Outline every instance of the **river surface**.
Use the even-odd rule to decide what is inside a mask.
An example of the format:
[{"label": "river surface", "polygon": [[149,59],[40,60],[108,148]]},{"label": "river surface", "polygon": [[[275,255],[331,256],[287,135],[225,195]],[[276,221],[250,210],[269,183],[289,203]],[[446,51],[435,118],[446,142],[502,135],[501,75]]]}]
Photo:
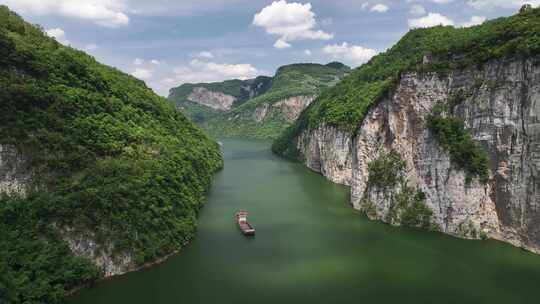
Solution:
[{"label": "river surface", "polygon": [[[268,142],[239,140],[223,140],[225,169],[216,176],[207,204],[201,212],[198,232],[195,240],[179,254],[153,268],[102,282],[77,294],[68,301],[73,304],[112,304],[257,303],[288,304],[311,303],[476,303],[540,303],[540,257],[500,242],[459,240],[443,234],[391,227],[382,223],[370,221],[349,205],[349,188],[333,184],[299,164],[288,162],[271,154]],[[249,220],[257,230],[256,238],[247,238],[241,235],[234,221],[234,213],[242,208],[250,212]]]}]

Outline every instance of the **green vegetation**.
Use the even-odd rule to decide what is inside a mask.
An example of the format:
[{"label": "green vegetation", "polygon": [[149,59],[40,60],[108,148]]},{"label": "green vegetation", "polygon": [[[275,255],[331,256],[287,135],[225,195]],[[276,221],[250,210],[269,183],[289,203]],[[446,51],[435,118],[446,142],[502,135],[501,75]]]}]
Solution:
[{"label": "green vegetation", "polygon": [[470,133],[466,131],[464,123],[461,119],[453,117],[446,117],[441,113],[436,111],[428,120],[428,127],[438,142],[450,155],[452,162],[456,164],[467,172],[467,182],[471,181],[473,177],[478,177],[483,181],[487,181],[489,172],[488,167],[488,157],[486,152],[475,142]]},{"label": "green vegetation", "polygon": [[368,172],[369,170],[368,182],[369,186],[384,190],[390,189],[394,187],[402,181],[401,173],[406,168],[406,164],[395,150],[391,150],[390,152],[383,154],[375,160],[368,164]]},{"label": "green vegetation", "polygon": [[[218,83],[185,84],[172,90],[169,99],[173,103],[194,122],[201,126],[212,135],[219,136],[259,138],[276,138],[285,128],[291,124],[281,113],[272,110],[271,105],[287,98],[299,96],[317,96],[324,90],[334,85],[349,72],[350,68],[338,62],[333,62],[327,65],[311,64],[294,64],[280,67],[273,78],[261,76],[251,80],[230,80]],[[188,96],[198,87],[202,87],[214,92],[218,92],[233,96],[237,99],[230,111],[226,112],[215,110],[188,100]],[[269,110],[264,120],[259,122],[254,119],[256,109],[267,105]]]},{"label": "green vegetation", "polygon": [[[386,221],[393,224],[409,227],[437,230],[431,221],[433,212],[426,206],[424,193],[409,186],[403,174],[406,169],[406,163],[395,150],[386,153],[382,153],[379,157],[368,164],[369,175],[366,194],[373,190],[384,193],[390,202],[390,207],[386,217]],[[373,203],[365,197],[363,203],[363,211],[371,218],[376,218],[376,209]]]},{"label": "green vegetation", "polygon": [[405,227],[420,228],[434,230],[439,230],[432,222],[431,219],[433,214],[432,210],[427,207],[425,203],[425,194],[422,192],[412,188],[405,183],[401,184],[401,190],[398,194],[393,195],[387,221],[391,223],[397,223]]},{"label": "green vegetation", "polygon": [[1,144],[13,146],[23,153],[35,176],[26,196],[0,196],[0,302],[19,303],[58,303],[68,290],[103,276],[88,259],[73,256],[60,232],[70,227],[75,234],[91,231],[100,245],[114,244],[114,253],[130,253],[138,266],[179,249],[194,235],[197,212],[202,205],[213,174],[222,164],[219,148],[164,99],[156,95],[139,80],[96,62],[93,58],[80,51],[64,46],[49,38],[38,28],[27,23],[4,6],[0,6],[0,132]]},{"label": "green vegetation", "polygon": [[184,84],[176,88],[171,89],[168,99],[176,105],[187,116],[193,121],[198,124],[202,123],[206,120],[219,113],[219,111],[198,104],[189,100],[189,96],[195,88],[204,88],[213,92],[219,92],[233,97],[237,100],[233,103],[233,107],[237,107],[252,98],[263,94],[270,89],[272,82],[272,77],[260,76],[254,79],[244,80],[227,80],[222,82],[210,83]]},{"label": "green vegetation", "polygon": [[274,146],[274,151],[279,154],[288,154],[287,150],[294,145],[294,141],[302,131],[324,124],[335,126],[347,132],[354,133],[371,107],[383,97],[394,89],[402,73],[408,71],[437,72],[442,76],[455,69],[478,66],[492,59],[511,57],[516,58],[526,58],[540,54],[540,8],[523,10],[520,14],[511,17],[492,20],[481,25],[469,28],[455,28],[450,26],[411,30],[391,49],[375,57],[366,64],[356,69],[338,84],[325,92],[305,110],[295,124],[282,134]]}]

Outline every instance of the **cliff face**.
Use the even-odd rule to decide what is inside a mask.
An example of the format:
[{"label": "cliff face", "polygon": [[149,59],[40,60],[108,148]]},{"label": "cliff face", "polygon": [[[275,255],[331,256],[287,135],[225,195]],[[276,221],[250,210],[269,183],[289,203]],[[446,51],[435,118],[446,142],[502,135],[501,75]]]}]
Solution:
[{"label": "cliff face", "polygon": [[31,176],[31,171],[27,164],[26,160],[20,152],[12,145],[4,145],[0,144],[0,193],[15,194],[19,194],[24,195],[27,189]]},{"label": "cliff face", "polygon": [[187,99],[198,104],[206,106],[215,110],[224,111],[230,110],[233,104],[237,99],[233,96],[229,95],[219,92],[214,92],[207,89],[203,87],[195,87]]},{"label": "cliff face", "polygon": [[293,96],[279,101],[271,105],[268,103],[264,103],[258,106],[253,112],[252,116],[254,121],[258,123],[262,122],[266,119],[276,118],[280,120],[283,120],[289,123],[295,121],[303,110],[314,100],[314,96]]},{"label": "cliff face", "polygon": [[[468,238],[492,237],[540,253],[540,181],[538,177],[538,169],[540,165],[540,65],[538,60],[492,60],[481,68],[455,71],[446,76],[429,73],[425,74],[413,73],[403,74],[395,90],[370,110],[353,137],[332,127],[322,126],[314,130],[305,130],[296,141],[301,157],[309,167],[321,173],[335,182],[351,185],[352,204],[356,208],[365,211],[371,218],[384,220],[394,224],[400,224],[391,219],[392,208],[389,197],[401,191],[402,186],[396,186],[384,193],[369,186],[369,164],[385,153],[395,150],[407,166],[403,173],[408,185],[424,193],[426,206],[434,213],[430,220],[443,232]],[[474,178],[470,183],[466,179],[466,173],[453,164],[447,152],[442,149],[427,126],[428,118],[437,104],[451,100],[459,92],[467,92],[466,97],[451,109],[452,115],[463,120],[466,127],[489,154],[490,175],[487,183]]]}]

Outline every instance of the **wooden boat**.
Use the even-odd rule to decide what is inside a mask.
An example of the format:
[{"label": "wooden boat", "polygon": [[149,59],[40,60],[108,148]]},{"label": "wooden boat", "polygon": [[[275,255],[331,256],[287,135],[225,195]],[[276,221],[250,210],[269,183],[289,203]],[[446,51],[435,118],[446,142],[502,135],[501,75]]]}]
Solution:
[{"label": "wooden boat", "polygon": [[236,220],[240,229],[243,234],[247,236],[251,236],[255,235],[255,229],[251,226],[247,220],[248,212],[244,211],[239,211],[241,212],[236,213]]}]

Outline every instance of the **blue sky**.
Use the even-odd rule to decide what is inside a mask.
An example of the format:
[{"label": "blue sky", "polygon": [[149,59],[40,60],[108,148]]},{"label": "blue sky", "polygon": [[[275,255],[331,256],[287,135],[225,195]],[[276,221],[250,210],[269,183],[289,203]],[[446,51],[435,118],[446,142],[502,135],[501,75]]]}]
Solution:
[{"label": "blue sky", "polygon": [[165,96],[170,88],[185,82],[206,82],[237,78],[249,78],[259,75],[272,75],[279,66],[299,62],[325,63],[337,60],[352,66],[358,66],[377,53],[389,48],[412,27],[425,27],[440,24],[459,26],[470,26],[496,17],[514,14],[525,3],[540,5],[540,0],[315,0],[308,1],[292,0],[267,1],[257,0],[20,0],[0,0],[0,4],[5,4],[29,21],[40,25],[60,42],[88,52],[104,63],[114,66],[143,80],[158,93]]}]

